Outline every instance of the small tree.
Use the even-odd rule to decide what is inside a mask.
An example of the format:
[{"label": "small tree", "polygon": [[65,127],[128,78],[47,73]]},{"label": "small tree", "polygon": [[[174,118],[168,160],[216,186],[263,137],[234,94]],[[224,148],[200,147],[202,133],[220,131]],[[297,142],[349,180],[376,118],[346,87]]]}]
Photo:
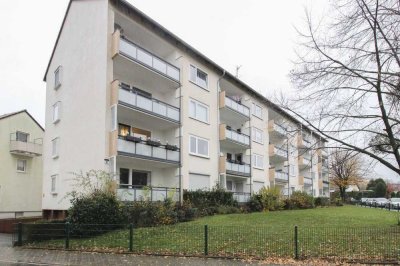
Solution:
[{"label": "small tree", "polygon": [[384,197],[386,196],[387,188],[386,182],[381,178],[379,178],[375,180],[373,179],[371,179],[367,186],[368,191],[369,190],[373,190],[374,192],[374,196],[377,197]]},{"label": "small tree", "polygon": [[339,189],[340,196],[344,202],[346,190],[350,185],[358,185],[361,181],[362,175],[364,171],[359,155],[356,155],[352,152],[348,150],[337,150],[332,153],[331,158],[330,168],[331,176],[331,183]]}]

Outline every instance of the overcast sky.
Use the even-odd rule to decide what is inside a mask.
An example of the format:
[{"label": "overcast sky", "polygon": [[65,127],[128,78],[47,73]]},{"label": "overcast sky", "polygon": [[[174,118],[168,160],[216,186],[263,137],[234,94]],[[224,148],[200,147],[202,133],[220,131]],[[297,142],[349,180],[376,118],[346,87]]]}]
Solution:
[{"label": "overcast sky", "polygon": [[[276,92],[288,93],[292,91],[290,82],[287,76],[292,67],[291,59],[294,59],[297,35],[294,26],[301,28],[304,24],[305,8],[309,8],[315,17],[325,16],[328,10],[328,0],[282,0],[278,1],[250,0],[204,0],[196,4],[192,1],[182,0],[128,0],[135,6],[227,70],[234,74],[236,66],[241,66],[238,77],[264,95],[272,95]],[[14,0],[12,1],[0,1],[0,23],[1,27],[0,42],[1,51],[0,56],[0,114],[26,109],[44,126],[45,88],[43,76],[69,0]]]}]

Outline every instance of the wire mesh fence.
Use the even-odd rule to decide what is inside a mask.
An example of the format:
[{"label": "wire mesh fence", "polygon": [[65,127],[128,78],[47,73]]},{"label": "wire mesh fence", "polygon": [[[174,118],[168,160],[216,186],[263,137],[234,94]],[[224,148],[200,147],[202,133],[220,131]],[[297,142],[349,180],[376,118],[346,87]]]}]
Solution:
[{"label": "wire mesh fence", "polygon": [[167,226],[140,228],[135,228],[131,225],[112,225],[96,224],[40,223],[38,224],[16,224],[13,239],[14,244],[20,246],[95,251],[130,252],[142,254],[202,256],[247,258],[272,258],[276,257],[305,259],[312,258],[338,258],[347,260],[370,261],[396,261],[400,259],[400,226],[372,227],[281,227],[253,226],[230,226],[204,225],[183,223]]}]

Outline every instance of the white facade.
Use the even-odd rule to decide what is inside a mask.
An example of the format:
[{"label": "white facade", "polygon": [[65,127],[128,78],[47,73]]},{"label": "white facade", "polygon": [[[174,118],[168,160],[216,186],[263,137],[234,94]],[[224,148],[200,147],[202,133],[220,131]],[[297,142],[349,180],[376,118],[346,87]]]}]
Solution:
[{"label": "white facade", "polygon": [[[286,158],[271,153],[271,143],[279,148],[285,143],[287,134],[276,134],[275,129],[269,127],[272,120],[290,124],[293,132],[310,132],[273,104],[215,64],[136,9],[123,1],[111,0],[95,0],[91,1],[71,1],[45,77],[47,83],[46,126],[44,161],[43,210],[67,210],[69,202],[65,196],[71,189],[71,172],[87,171],[91,169],[104,169],[116,174],[116,180],[120,183],[119,194],[127,200],[137,200],[144,196],[143,186],[153,187],[152,199],[161,199],[171,193],[178,200],[183,189],[209,189],[219,185],[235,193],[235,197],[240,201],[246,200],[250,194],[265,186],[278,185],[295,190],[305,190],[301,175],[307,175],[299,164],[299,148],[297,135],[289,137],[294,150],[288,154],[294,171],[286,185],[282,177],[277,183],[275,178],[287,172],[285,165]],[[312,180],[310,172],[314,196],[322,194],[321,178],[316,173]],[[313,150],[318,152],[324,142],[313,136]],[[318,172],[318,162],[322,157],[314,152],[313,172]],[[59,119],[54,122],[54,106],[57,102]],[[274,165],[276,171],[271,178],[271,170]]]}]

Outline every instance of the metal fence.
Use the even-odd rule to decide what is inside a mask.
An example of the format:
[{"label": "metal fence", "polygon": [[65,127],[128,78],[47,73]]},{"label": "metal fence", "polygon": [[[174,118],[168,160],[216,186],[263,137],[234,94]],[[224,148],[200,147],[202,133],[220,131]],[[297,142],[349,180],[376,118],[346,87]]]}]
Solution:
[{"label": "metal fence", "polygon": [[387,262],[400,260],[400,226],[373,227],[299,227],[233,226],[200,225],[183,223],[175,225],[143,228],[135,228],[131,225],[86,225],[54,223],[48,224],[38,224],[16,224],[13,239],[14,245],[31,247],[94,251],[131,252],[141,254],[206,256],[215,257],[253,258],[258,259],[276,257],[302,259],[315,258],[338,258],[346,260]]}]

